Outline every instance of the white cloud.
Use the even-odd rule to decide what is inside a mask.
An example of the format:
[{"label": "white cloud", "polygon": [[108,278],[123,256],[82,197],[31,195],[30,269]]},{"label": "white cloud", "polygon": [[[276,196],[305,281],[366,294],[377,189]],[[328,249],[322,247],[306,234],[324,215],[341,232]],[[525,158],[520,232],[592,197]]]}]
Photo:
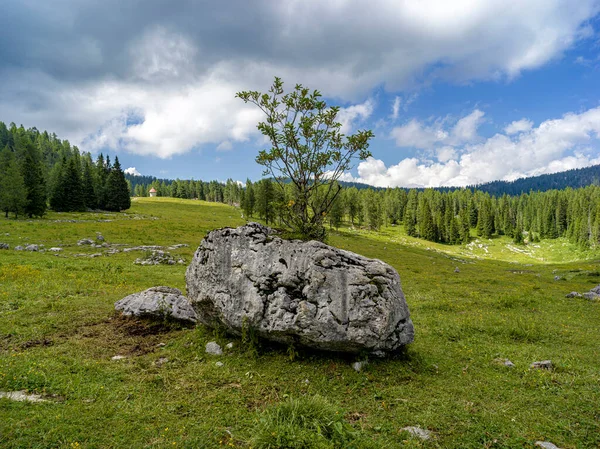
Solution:
[{"label": "white cloud", "polygon": [[342,124],[341,132],[345,134],[350,134],[354,129],[357,124],[363,122],[370,117],[374,109],[374,102],[372,99],[368,99],[363,103],[350,106],[345,108],[341,108],[337,117],[338,122]]},{"label": "white cloud", "polygon": [[401,97],[397,96],[396,96],[393,103],[392,108],[392,112],[391,116],[392,120],[396,120],[398,118],[400,106],[401,104]]},{"label": "white cloud", "polygon": [[545,120],[537,128],[523,129],[516,135],[504,134],[497,134],[478,143],[467,143],[459,147],[439,144],[444,140],[429,140],[430,145],[435,146],[438,162],[417,158],[408,158],[388,167],[383,161],[371,158],[358,164],[358,178],[345,176],[346,180],[352,180],[382,187],[393,186],[417,187],[461,186],[470,185],[497,180],[513,180],[520,177],[551,173],[600,163],[600,155],[589,147],[600,139],[600,106],[578,114],[569,113],[558,119]]},{"label": "white cloud", "polygon": [[[579,40],[589,38],[592,29],[586,22],[599,11],[597,0],[521,0],[516,7],[507,7],[505,0],[475,0],[400,2],[381,0],[361,4],[347,0],[260,2],[252,5],[220,3],[203,12],[195,2],[177,2],[168,13],[150,3],[144,10],[125,8],[115,15],[114,1],[88,3],[63,1],[51,8],[24,8],[27,20],[14,22],[31,28],[6,34],[5,48],[17,48],[8,55],[29,55],[17,64],[6,63],[0,70],[0,119],[55,132],[86,150],[105,148],[167,158],[207,144],[235,143],[254,137],[261,112],[233,97],[237,91],[251,89],[267,90],[274,73],[279,75],[291,86],[298,81],[342,102],[360,103],[341,111],[346,131],[372,115],[373,100],[364,101],[375,87],[390,91],[411,90],[440,80],[458,82],[486,79],[510,79],[559,57]],[[474,138],[482,117],[476,112],[450,131],[439,125],[410,122],[391,133],[396,140],[418,148],[431,148],[436,145],[459,145]],[[33,34],[38,22],[53,24],[44,46]],[[413,93],[391,110],[394,118],[417,97]],[[33,20],[35,15],[52,14],[53,21]]]},{"label": "white cloud", "polygon": [[142,176],[142,174],[134,167],[130,167],[126,169],[125,168],[124,173],[135,176]]},{"label": "white cloud", "polygon": [[516,121],[511,122],[508,126],[504,128],[505,133],[509,135],[513,135],[521,132],[525,132],[531,130],[533,126],[533,122],[527,119],[523,118],[523,119]]},{"label": "white cloud", "polygon": [[477,129],[483,121],[484,113],[476,108],[472,113],[459,119],[451,128],[446,129],[444,125],[450,120],[448,118],[438,119],[431,125],[427,125],[415,119],[412,119],[404,125],[393,128],[391,132],[391,137],[395,139],[397,145],[401,147],[410,147],[420,149],[430,149],[437,144],[457,145],[478,140]]},{"label": "white cloud", "polygon": [[216,147],[217,152],[218,151],[228,151],[232,149],[233,147],[232,143],[230,141],[226,140],[222,142]]}]

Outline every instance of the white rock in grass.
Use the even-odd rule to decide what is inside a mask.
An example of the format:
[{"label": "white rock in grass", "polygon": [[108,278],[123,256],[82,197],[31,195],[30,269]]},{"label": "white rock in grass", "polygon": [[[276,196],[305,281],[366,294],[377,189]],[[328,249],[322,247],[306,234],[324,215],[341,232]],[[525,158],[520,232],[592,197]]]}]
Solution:
[{"label": "white rock in grass", "polygon": [[231,342],[227,344],[226,347],[228,349],[232,349],[234,345],[233,344],[232,342]]},{"label": "white rock in grass", "polygon": [[535,446],[537,446],[546,449],[560,449],[559,447],[550,442],[544,441],[536,441]]},{"label": "white rock in grass", "polygon": [[409,426],[401,429],[401,431],[405,431],[407,432],[412,436],[418,438],[422,440],[427,440],[431,439],[432,436],[430,431],[429,430],[414,426]]},{"label": "white rock in grass", "polygon": [[357,361],[352,364],[352,368],[357,372],[359,372],[369,363],[366,361]]},{"label": "white rock in grass", "polygon": [[51,247],[49,250],[49,251],[54,252],[58,252],[63,251],[63,249],[59,247]]},{"label": "white rock in grass", "polygon": [[219,361],[214,364],[218,367],[220,367],[224,366],[224,363]]},{"label": "white rock in grass", "polygon": [[206,353],[213,355],[222,355],[223,353],[221,348],[217,343],[213,341],[206,344],[206,348],[205,349]]},{"label": "white rock in grass", "polygon": [[116,355],[112,357],[111,360],[116,361],[121,360],[126,358],[125,356],[121,355]]},{"label": "white rock in grass", "polygon": [[44,399],[39,395],[33,394],[29,394],[25,391],[5,392],[0,392],[0,398],[4,398],[15,401],[24,402],[33,402],[37,403],[42,402],[49,402],[45,399]]}]

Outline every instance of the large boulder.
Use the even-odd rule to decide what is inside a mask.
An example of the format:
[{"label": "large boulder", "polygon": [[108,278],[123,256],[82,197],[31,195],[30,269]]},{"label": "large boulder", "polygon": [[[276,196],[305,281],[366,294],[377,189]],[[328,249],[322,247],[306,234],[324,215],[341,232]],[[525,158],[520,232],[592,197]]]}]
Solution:
[{"label": "large boulder", "polygon": [[379,260],[370,259],[314,241],[285,240],[277,237],[275,231],[256,223],[250,223],[237,229],[227,228],[211,231],[203,240],[186,272],[188,298],[197,313],[199,321],[211,327],[223,327],[235,334],[241,334],[244,327],[252,326],[260,337],[282,343],[294,343],[323,350],[356,353],[366,351],[381,355],[395,350],[413,341],[414,331],[408,308],[401,288],[399,275],[392,267]]},{"label": "large boulder", "polygon": [[180,290],[173,288],[162,286],[153,287],[141,292],[130,295],[120,300],[115,303],[115,309],[122,312],[124,316],[130,316],[159,319],[170,319],[187,322],[195,323],[197,320],[196,314],[187,299]]}]

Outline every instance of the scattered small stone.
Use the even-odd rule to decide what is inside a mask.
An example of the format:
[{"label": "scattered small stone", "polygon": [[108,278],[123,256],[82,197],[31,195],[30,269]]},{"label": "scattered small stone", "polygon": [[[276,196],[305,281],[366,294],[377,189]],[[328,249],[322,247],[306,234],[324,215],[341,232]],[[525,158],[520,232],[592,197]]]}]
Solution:
[{"label": "scattered small stone", "polygon": [[111,360],[116,361],[121,360],[126,358],[125,356],[121,355],[116,355],[112,357]]},{"label": "scattered small stone", "polygon": [[141,246],[126,248],[122,251],[124,252],[141,251],[154,251],[161,250],[164,248],[161,246],[154,245],[150,245],[148,246]]},{"label": "scattered small stone", "polygon": [[233,344],[231,341],[230,343],[228,343],[225,347],[228,349],[232,349],[234,345]]},{"label": "scattered small stone", "polygon": [[214,355],[222,355],[222,353],[223,353],[221,348],[217,343],[213,341],[206,344],[206,348],[205,349],[206,353]]},{"label": "scattered small stone", "polygon": [[96,240],[102,242],[106,241],[105,240],[102,234],[98,233],[97,232]]},{"label": "scattered small stone", "polygon": [[427,440],[431,439],[431,433],[429,430],[414,426],[409,426],[401,429],[401,431],[403,431],[407,432],[412,436],[418,438],[422,440]]},{"label": "scattered small stone", "polygon": [[545,449],[561,449],[558,447],[554,444],[550,442],[544,441],[536,441],[534,445]]},{"label": "scattered small stone", "polygon": [[176,244],[169,247],[167,248],[171,250],[178,249],[184,247],[189,247],[189,245],[187,244]]},{"label": "scattered small stone", "polygon": [[166,345],[165,343],[161,342],[162,343],[158,343],[156,346],[160,348],[165,347]]},{"label": "scattered small stone", "polygon": [[224,366],[224,363],[219,361],[214,364],[218,367],[220,367]]},{"label": "scattered small stone", "polygon": [[460,271],[459,267],[455,267],[454,272],[455,273],[460,273]]},{"label": "scattered small stone", "polygon": [[91,258],[101,257],[102,255],[102,253],[95,253],[88,256]]},{"label": "scattered small stone", "polygon": [[42,396],[35,394],[28,394],[26,391],[22,390],[20,391],[8,392],[4,392],[0,391],[0,398],[4,398],[15,401],[24,402],[28,401],[29,402],[33,402],[37,403],[42,402],[48,402],[47,400],[42,398]]},{"label": "scattered small stone", "polygon": [[511,361],[509,359],[503,358],[498,358],[494,359],[495,364],[496,363],[510,368],[515,367],[515,364]]},{"label": "scattered small stone", "polygon": [[4,249],[6,250],[10,249],[10,248],[9,244],[5,243],[0,243],[0,249]]},{"label": "scattered small stone", "polygon": [[574,291],[569,293],[566,296],[566,298],[572,298],[581,297],[583,296],[579,293]]},{"label": "scattered small stone", "polygon": [[369,363],[366,361],[357,361],[352,364],[352,368],[357,372],[361,372],[361,370]]},{"label": "scattered small stone", "polygon": [[152,252],[150,255],[145,258],[137,258],[133,263],[140,265],[155,265],[164,264],[168,265],[183,264],[186,262],[182,259],[175,260],[170,253],[159,250],[157,250]]},{"label": "scattered small stone", "polygon": [[39,251],[39,245],[34,244],[30,244],[25,247],[25,250],[35,252]]},{"label": "scattered small stone", "polygon": [[305,379],[304,382],[305,384],[309,384],[310,383],[309,379]]},{"label": "scattered small stone", "polygon": [[94,243],[93,239],[85,238],[80,240],[77,243],[78,246],[93,245]]},{"label": "scattered small stone", "polygon": [[162,357],[155,362],[155,366],[159,367],[168,362],[169,360],[168,358]]},{"label": "scattered small stone", "polygon": [[63,251],[63,249],[59,247],[51,247],[49,250],[49,251],[54,252],[59,252]]},{"label": "scattered small stone", "polygon": [[533,362],[530,366],[530,368],[535,369],[539,369],[552,370],[553,366],[551,361],[549,360],[544,360],[546,361],[541,361]]},{"label": "scattered small stone", "polygon": [[562,278],[560,276],[556,275],[555,277],[554,275],[554,280],[557,281],[561,280]]},{"label": "scattered small stone", "polygon": [[23,251],[24,249],[24,247],[20,245],[16,246],[14,249],[17,251]]},{"label": "scattered small stone", "polygon": [[106,254],[111,254],[109,255],[115,254],[121,252],[117,249],[113,249],[106,251]]}]

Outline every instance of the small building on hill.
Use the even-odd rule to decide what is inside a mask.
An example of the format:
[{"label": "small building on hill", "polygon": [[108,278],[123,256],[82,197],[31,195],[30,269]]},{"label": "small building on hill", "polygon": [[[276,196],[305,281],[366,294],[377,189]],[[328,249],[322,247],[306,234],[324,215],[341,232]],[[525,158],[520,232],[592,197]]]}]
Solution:
[{"label": "small building on hill", "polygon": [[157,192],[155,188],[151,188],[149,191],[149,196],[151,197],[155,197],[157,196]]}]

